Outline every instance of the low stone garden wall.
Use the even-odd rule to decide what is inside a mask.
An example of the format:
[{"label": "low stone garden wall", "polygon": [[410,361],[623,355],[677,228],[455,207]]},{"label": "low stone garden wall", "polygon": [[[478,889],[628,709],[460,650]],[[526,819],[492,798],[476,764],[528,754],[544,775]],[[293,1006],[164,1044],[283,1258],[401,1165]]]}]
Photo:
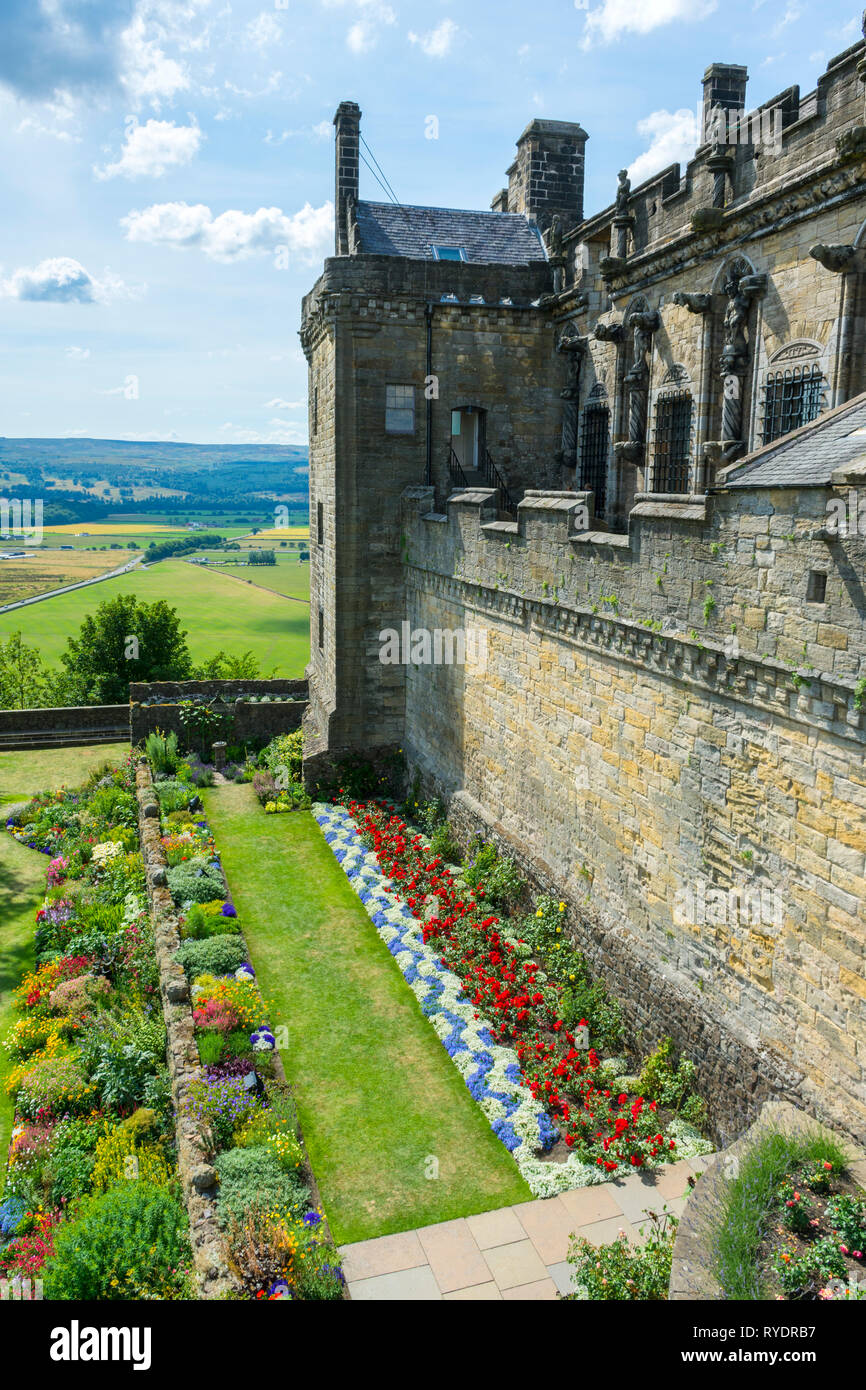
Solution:
[{"label": "low stone garden wall", "polygon": [[175,1118],[178,1169],[187,1208],[194,1266],[202,1299],[222,1299],[236,1291],[236,1282],[227,1265],[215,1202],[217,1175],[207,1156],[197,1123],[185,1113],[184,1105],[191,1084],[203,1077],[194,1031],[189,985],[183,968],[173,959],[181,944],[178,917],[166,879],[166,859],[160,836],[160,814],[148,764],[142,758],[136,772],[140,842],[146,873],[148,898],[153,919],[162,1004],[168,1037],[167,1056]]},{"label": "low stone garden wall", "polygon": [[7,748],[38,746],[43,740],[48,745],[62,738],[81,735],[82,744],[95,735],[102,737],[112,733],[118,741],[129,737],[129,706],[124,705],[51,707],[0,711],[0,746]]},{"label": "low stone garden wall", "polygon": [[679,1224],[674,1245],[669,1290],[670,1300],[716,1301],[725,1298],[714,1272],[715,1253],[714,1236],[722,1220],[728,1184],[736,1174],[739,1160],[768,1132],[791,1134],[823,1133],[845,1143],[851,1155],[849,1170],[857,1183],[866,1188],[866,1154],[849,1140],[828,1129],[812,1117],[788,1102],[768,1102],[762,1107],[759,1117],[741,1137],[713,1159],[698,1181],[687,1202]]},{"label": "low stone garden wall", "polygon": [[180,702],[189,700],[209,704],[224,714],[223,726],[212,737],[230,743],[258,740],[266,742],[278,735],[291,732],[300,727],[307,704],[307,682],[303,680],[280,680],[268,681],[240,680],[225,681],[132,683],[130,687],[129,719],[131,740],[135,744],[157,729],[164,733],[174,732],[182,739],[185,732],[180,717]]}]

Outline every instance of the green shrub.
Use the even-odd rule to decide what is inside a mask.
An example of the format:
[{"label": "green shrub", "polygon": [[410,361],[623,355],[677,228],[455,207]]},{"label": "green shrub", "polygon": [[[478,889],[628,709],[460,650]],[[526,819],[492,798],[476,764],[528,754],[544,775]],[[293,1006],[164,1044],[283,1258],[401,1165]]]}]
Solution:
[{"label": "green shrub", "polygon": [[154,773],[177,774],[179,761],[178,750],[178,739],[175,731],[170,731],[167,736],[158,729],[148,735],[145,744],[145,752]]},{"label": "green shrub", "polygon": [[585,1298],[590,1300],[619,1301],[633,1300],[658,1301],[667,1299],[673,1247],[678,1221],[665,1207],[662,1213],[649,1213],[650,1229],[645,1244],[633,1247],[623,1232],[611,1243],[596,1247],[584,1237],[574,1237],[567,1259],[573,1267],[573,1282],[579,1291],[568,1296],[573,1299]]},{"label": "green shrub", "polygon": [[178,780],[167,780],[154,783],[154,788],[163,814],[187,808],[191,798],[195,793],[195,789],[188,784]]},{"label": "green shrub", "polygon": [[517,904],[527,886],[511,857],[500,857],[494,842],[485,842],[478,836],[471,850],[464,861],[463,868],[468,883],[474,888],[480,884],[484,890],[486,900],[496,907],[507,909]]},{"label": "green shrub", "polygon": [[276,776],[279,769],[284,767],[289,781],[300,781],[302,774],[303,750],[303,734],[300,728],[292,732],[277,736],[265,747],[260,756],[260,764]]},{"label": "green shrub", "polygon": [[208,1029],[197,1032],[196,1037],[201,1064],[205,1066],[215,1065],[222,1059],[225,1043],[222,1035],[218,1030]]},{"label": "green shrub", "polygon": [[48,1299],[94,1300],[161,1299],[189,1296],[187,1271],[191,1262],[186,1216],[181,1203],[167,1190],[139,1180],[113,1188],[103,1195],[85,1199],[70,1219],[56,1230],[54,1255],[44,1264],[44,1296]]},{"label": "green shrub", "polygon": [[89,1188],[94,1160],[94,1150],[101,1133],[101,1125],[83,1118],[71,1118],[58,1125],[52,1135],[48,1160],[42,1176],[49,1191],[51,1206],[59,1206],[62,1202],[70,1203]]},{"label": "green shrub", "polygon": [[448,863],[459,863],[461,851],[458,843],[452,836],[449,825],[445,822],[434,829],[430,837],[430,846],[433,853]]},{"label": "green shrub", "polygon": [[[246,961],[246,951],[242,937],[236,934],[226,934],[202,939],[190,939],[184,941],[174,958],[185,970],[189,979],[206,972],[217,976],[232,973]],[[187,925],[194,910],[190,909],[187,919]],[[232,919],[221,919],[228,922]]]},{"label": "green shrub", "polygon": [[263,1146],[230,1149],[215,1160],[219,1179],[218,1208],[220,1222],[225,1227],[233,1217],[239,1222],[250,1207],[257,1206],[286,1215],[300,1216],[309,1205],[309,1191],[295,1173],[287,1171],[272,1152]]},{"label": "green shrub", "polygon": [[237,931],[237,919],[223,916],[221,911],[222,901],[218,904],[215,911],[210,911],[210,903],[194,903],[186,910],[182,933],[183,939],[201,940],[222,936],[234,936]]},{"label": "green shrub", "polygon": [[199,859],[193,859],[181,864],[167,869],[167,882],[175,903],[181,905],[187,902],[202,903],[225,897],[225,887],[221,872],[217,869],[206,865]]}]

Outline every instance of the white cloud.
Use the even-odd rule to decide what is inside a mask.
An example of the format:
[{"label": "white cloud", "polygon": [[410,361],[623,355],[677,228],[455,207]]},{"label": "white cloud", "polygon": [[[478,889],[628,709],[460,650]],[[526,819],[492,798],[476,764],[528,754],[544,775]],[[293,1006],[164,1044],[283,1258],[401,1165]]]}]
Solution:
[{"label": "white cloud", "polygon": [[148,38],[144,15],[138,12],[122,35],[123,63],[122,81],[131,99],[137,107],[148,101],[155,109],[159,109],[162,99],[170,100],[179,92],[190,87],[190,77],[187,65],[167,56],[156,38]]},{"label": "white cloud", "polygon": [[308,203],[296,213],[288,216],[278,208],[259,208],[254,214],[231,209],[215,217],[206,205],[176,202],[153,205],[141,211],[134,210],[120,220],[128,240],[200,249],[211,259],[227,263],[258,254],[274,253],[280,248],[286,248],[289,255],[296,255],[306,264],[314,263],[324,255],[333,235],[334,209],[330,201],[315,209]]},{"label": "white cloud", "polygon": [[280,145],[293,138],[313,136],[316,140],[329,139],[333,134],[333,122],[329,120],[324,120],[314,125],[298,129],[284,129],[278,134],[269,128],[264,137],[264,143],[271,145]]},{"label": "white cloud", "polygon": [[312,128],[312,132],[315,137],[319,139],[329,139],[333,134],[333,122],[327,119],[315,124]]},{"label": "white cloud", "polygon": [[459,29],[457,24],[449,18],[444,18],[438,26],[422,35],[410,31],[408,35],[409,41],[413,44],[418,44],[427,56],[437,58],[443,58],[450,52]]},{"label": "white cloud", "polygon": [[129,288],[117,277],[107,270],[101,279],[94,278],[79,261],[68,257],[47,258],[33,267],[21,267],[0,283],[0,295],[26,301],[60,303],[83,303],[104,302],[123,295],[131,296],[141,292]]},{"label": "white cloud", "polygon": [[397,16],[391,6],[380,0],[322,0],[323,6],[329,8],[353,9],[358,16],[348,29],[346,37],[347,45],[351,51],[359,55],[367,52],[376,45],[381,27],[395,24]]},{"label": "white cloud", "polygon": [[276,397],[265,403],[265,409],[291,410],[305,408],[306,404],[306,400],[292,401],[287,401],[278,397]]},{"label": "white cloud", "polygon": [[696,111],[682,108],[672,113],[664,109],[656,111],[638,122],[637,129],[640,135],[650,140],[649,148],[636,158],[628,169],[629,177],[637,184],[675,162],[684,162],[693,156],[698,143],[698,127]]},{"label": "white cloud", "polygon": [[640,5],[631,0],[602,0],[602,4],[587,14],[582,47],[587,50],[596,41],[609,43],[628,33],[644,34],[670,23],[703,19],[715,10],[718,0],[641,0]]},{"label": "white cloud", "polygon": [[94,173],[101,181],[120,176],[132,179],[140,177],[159,177],[168,170],[188,163],[197,153],[203,138],[202,132],[195,122],[188,126],[179,126],[169,121],[150,119],[143,125],[136,125],[130,130],[118,160],[101,168],[94,166]]},{"label": "white cloud", "polygon": [[802,12],[796,3],[790,3],[781,18],[773,28],[772,33],[774,37],[778,37],[783,30],[791,24],[796,22],[801,16]]},{"label": "white cloud", "polygon": [[248,23],[244,32],[245,43],[249,47],[263,50],[272,46],[286,36],[282,25],[273,13],[262,11],[256,18]]},{"label": "white cloud", "polygon": [[79,362],[89,359],[91,354],[89,349],[83,348],[79,346],[71,345],[66,350],[65,355],[68,360]]}]

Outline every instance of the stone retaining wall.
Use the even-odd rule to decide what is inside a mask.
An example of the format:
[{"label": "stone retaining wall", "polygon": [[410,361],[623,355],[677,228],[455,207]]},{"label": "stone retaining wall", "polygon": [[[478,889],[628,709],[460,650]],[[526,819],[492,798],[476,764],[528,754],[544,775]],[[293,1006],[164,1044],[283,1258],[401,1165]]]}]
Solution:
[{"label": "stone retaining wall", "polygon": [[0,737],[5,741],[8,736],[18,735],[29,738],[46,733],[87,733],[115,726],[123,729],[123,736],[127,735],[129,715],[128,704],[117,705],[73,707],[51,707],[0,711]]},{"label": "stone retaining wall", "polygon": [[146,760],[141,759],[136,774],[140,839],[146,872],[148,896],[154,925],[161,998],[168,1036],[167,1055],[175,1117],[178,1169],[188,1213],[194,1267],[202,1299],[221,1299],[237,1291],[236,1281],[228,1267],[215,1205],[216,1173],[209,1159],[197,1123],[183,1112],[191,1084],[204,1076],[195,1039],[189,986],[184,969],[173,959],[181,944],[177,914],[166,880],[166,859],[160,836],[159,807]]},{"label": "stone retaining wall", "polygon": [[[669,1291],[670,1300],[722,1300],[725,1296],[714,1271],[715,1254],[714,1236],[723,1218],[728,1185],[738,1170],[738,1163],[760,1138],[772,1131],[793,1135],[820,1132],[838,1140],[837,1136],[790,1103],[770,1102],[763,1106],[758,1119],[742,1136],[723,1153],[716,1155],[707,1170],[699,1179],[687,1203],[679,1224],[674,1245]],[[866,1153],[849,1143],[851,1158],[849,1173],[862,1186],[866,1186]]]},{"label": "stone retaining wall", "polygon": [[[132,743],[142,742],[156,728],[164,733],[175,732],[183,743],[187,737],[180,716],[180,701],[191,700],[213,701],[216,709],[226,713],[225,727],[212,735],[231,743],[252,740],[268,741],[278,735],[291,732],[300,727],[307,705],[307,681],[289,679],[268,681],[258,680],[132,683],[130,687],[129,723]],[[250,697],[271,696],[268,703],[250,703]]]}]

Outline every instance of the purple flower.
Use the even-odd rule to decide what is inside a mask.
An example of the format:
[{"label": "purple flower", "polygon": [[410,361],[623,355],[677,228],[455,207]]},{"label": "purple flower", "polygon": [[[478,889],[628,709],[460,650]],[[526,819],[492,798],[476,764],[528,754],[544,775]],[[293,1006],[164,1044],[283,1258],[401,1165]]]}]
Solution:
[{"label": "purple flower", "polygon": [[237,912],[233,905],[229,902],[225,902],[222,907],[220,914],[227,918],[233,918],[237,917]]}]

